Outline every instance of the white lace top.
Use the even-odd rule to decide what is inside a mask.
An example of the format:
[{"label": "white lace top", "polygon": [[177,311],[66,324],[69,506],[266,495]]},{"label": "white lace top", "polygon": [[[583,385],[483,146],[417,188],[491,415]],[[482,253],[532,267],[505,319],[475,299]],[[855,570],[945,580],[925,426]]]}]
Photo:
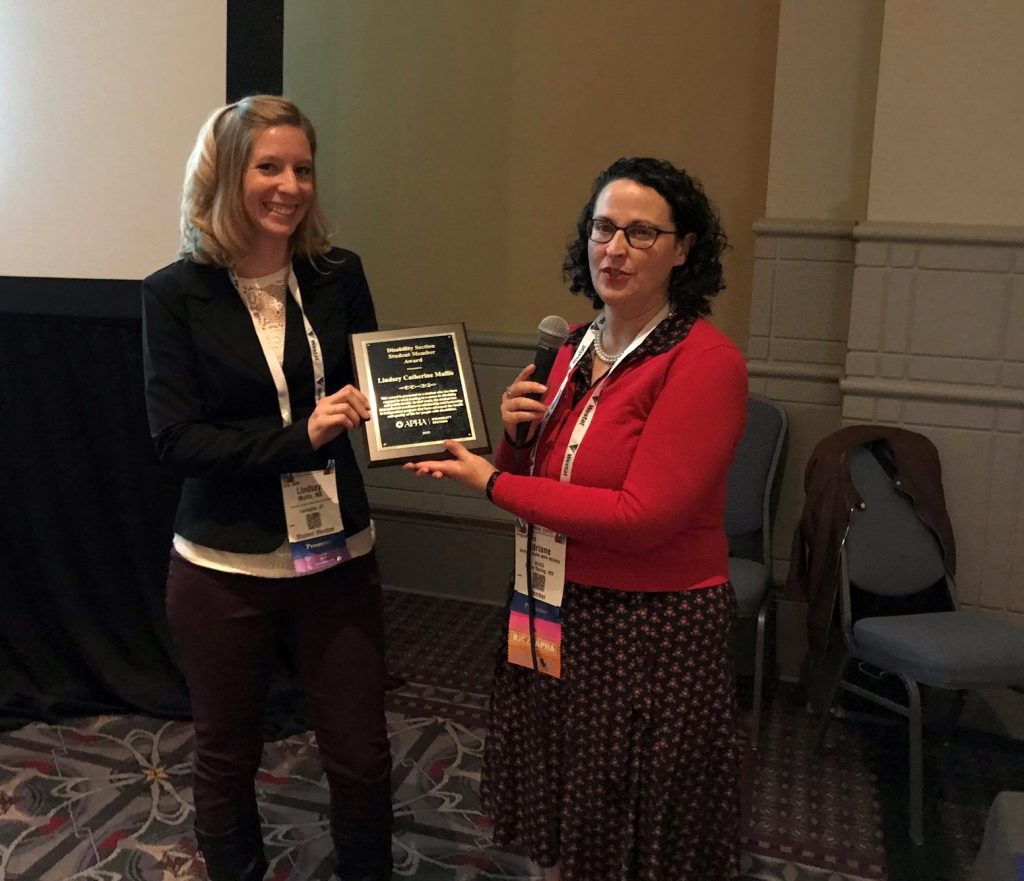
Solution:
[{"label": "white lace top", "polygon": [[285,308],[288,291],[287,287],[289,267],[288,266],[268,275],[257,278],[242,278],[231,272],[231,278],[242,299],[258,323],[262,332],[266,334],[271,343],[271,348],[279,363],[283,364],[285,329]]}]

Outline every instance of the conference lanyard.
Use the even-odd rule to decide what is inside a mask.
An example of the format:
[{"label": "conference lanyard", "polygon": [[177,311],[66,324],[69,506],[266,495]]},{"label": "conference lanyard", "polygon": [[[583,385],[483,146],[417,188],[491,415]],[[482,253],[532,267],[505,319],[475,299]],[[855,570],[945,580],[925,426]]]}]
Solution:
[{"label": "conference lanyard", "polygon": [[[561,639],[560,611],[564,592],[567,538],[546,527],[527,524],[517,518],[515,533],[515,577],[508,632],[508,659],[511,663],[537,670],[556,678],[560,677]],[[589,397],[572,431],[559,474],[560,482],[569,482],[578,450],[593,422],[605,382],[613,372],[650,334],[671,313],[667,304],[639,333],[609,368],[591,387]],[[574,370],[602,330],[608,317],[602,312],[588,329],[573,355],[559,387],[541,422],[536,435],[539,439],[556,409]],[[530,474],[534,474],[537,444],[531,449]]]},{"label": "conference lanyard", "polygon": [[[559,477],[561,482],[569,482],[576,454],[581,443],[592,423],[605,383],[610,376],[627,357],[644,342],[657,326],[670,315],[670,307],[666,304],[643,328],[609,368],[591,387],[589,400],[578,418],[565,453]],[[569,367],[542,421],[537,433],[538,439],[557,407],[566,388],[571,374],[603,329],[607,321],[607,315],[602,311],[589,328],[578,346],[570,362]],[[530,473],[534,471],[537,445],[531,449]]]},{"label": "conference lanyard", "polygon": [[[296,573],[306,574],[330,567],[351,557],[347,548],[340,508],[334,462],[332,458],[325,469],[305,472],[290,472],[281,475],[282,493],[291,552]],[[292,412],[288,387],[282,364],[277,358],[268,334],[263,330],[257,312],[249,307],[250,316],[276,390],[282,423],[286,427],[292,424]],[[287,283],[289,293],[298,306],[312,363],[314,384],[314,399],[317,404],[325,395],[325,370],[321,344],[304,311],[301,293],[293,270],[289,267]],[[238,288],[237,276],[232,272],[232,280]]]}]

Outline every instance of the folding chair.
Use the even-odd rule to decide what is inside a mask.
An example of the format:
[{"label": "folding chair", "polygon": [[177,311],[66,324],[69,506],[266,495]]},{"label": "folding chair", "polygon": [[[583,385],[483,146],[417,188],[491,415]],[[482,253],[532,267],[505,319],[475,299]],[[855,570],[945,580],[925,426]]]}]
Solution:
[{"label": "folding chair", "polygon": [[755,662],[751,747],[756,750],[758,746],[766,648],[766,632],[769,620],[774,621],[775,598],[771,572],[771,527],[776,484],[787,432],[787,418],[784,410],[772,401],[751,395],[748,399],[746,427],[728,476],[725,522],[726,533],[730,540],[729,576],[737,597],[738,618],[756,618]]},{"label": "folding chair", "polygon": [[[937,538],[915,513],[912,503],[868,448],[856,448],[849,457],[850,476],[863,501],[862,510],[854,510],[840,553],[840,586],[842,629],[846,651],[830,689],[818,728],[816,749],[820,753],[826,737],[834,704],[842,689],[906,717],[909,721],[909,835],[915,845],[923,844],[923,795],[921,685],[956,691],[950,722],[954,726],[968,689],[1001,685],[1013,686],[1024,683],[1024,630],[975,610],[956,610],[954,583],[946,571]],[[851,583],[860,590],[881,597],[909,597],[944,583],[951,611],[882,615],[851,620]],[[903,685],[908,699],[905,705],[844,678],[851,662],[896,677]]]}]

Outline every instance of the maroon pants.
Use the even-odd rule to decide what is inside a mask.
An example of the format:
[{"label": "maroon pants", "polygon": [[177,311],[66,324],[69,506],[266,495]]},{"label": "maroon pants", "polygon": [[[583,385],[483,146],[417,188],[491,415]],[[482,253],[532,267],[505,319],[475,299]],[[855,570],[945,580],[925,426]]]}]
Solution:
[{"label": "maroon pants", "polygon": [[330,787],[333,810],[351,816],[380,813],[381,805],[360,803],[386,798],[391,764],[384,714],[384,666],[380,576],[373,553],[319,573],[290,579],[269,579],[223,573],[194,565],[172,552],[167,585],[167,606],[171,631],[187,681],[195,724],[195,763],[194,794],[197,828],[213,835],[231,832],[256,817],[254,779],[262,757],[262,713],[280,625],[287,619],[295,627],[299,679],[311,710],[320,756]]}]

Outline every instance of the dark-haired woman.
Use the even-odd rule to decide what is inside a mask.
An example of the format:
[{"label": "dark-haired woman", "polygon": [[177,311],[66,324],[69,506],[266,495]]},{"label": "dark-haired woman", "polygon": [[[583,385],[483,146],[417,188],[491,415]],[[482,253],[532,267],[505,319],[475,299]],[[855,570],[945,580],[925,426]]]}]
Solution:
[{"label": "dark-haired woman", "polygon": [[293,103],[275,96],[253,96],[215,111],[202,128],[187,167],[182,202],[182,257],[143,281],[146,394],[151,431],[159,454],[184,474],[166,585],[170,629],[186,676],[194,716],[196,834],[211,881],[257,881],[266,871],[254,783],[262,752],[262,709],[279,629],[286,622],[295,628],[299,676],[310,707],[331,798],[330,824],[342,881],[382,881],[391,877],[390,755],[384,717],[384,674],[381,588],[366,494],[347,434],[369,415],[368,399],[354,386],[346,335],[376,329],[375,311],[359,259],[354,253],[331,247],[316,197],[314,128]]},{"label": "dark-haired woman", "polygon": [[[746,362],[734,345],[703,318],[723,284],[720,257],[726,243],[718,219],[698,183],[664,160],[620,159],[598,177],[563,266],[573,292],[586,294],[601,311],[594,323],[574,329],[558,356],[546,387],[530,380],[532,365],[521,371],[503,395],[501,410],[506,436],[492,464],[450,443],[454,459],[406,465],[417,474],[453,478],[480,491],[527,526],[517,529],[517,572],[510,605],[507,655],[499,658],[481,789],[498,844],[520,843],[540,865],[547,881],[725,881],[735,874],[739,839],[739,751],[731,638],[735,609],[723,523],[727,472],[745,420]],[[522,423],[531,426],[525,445],[513,443]]]}]

